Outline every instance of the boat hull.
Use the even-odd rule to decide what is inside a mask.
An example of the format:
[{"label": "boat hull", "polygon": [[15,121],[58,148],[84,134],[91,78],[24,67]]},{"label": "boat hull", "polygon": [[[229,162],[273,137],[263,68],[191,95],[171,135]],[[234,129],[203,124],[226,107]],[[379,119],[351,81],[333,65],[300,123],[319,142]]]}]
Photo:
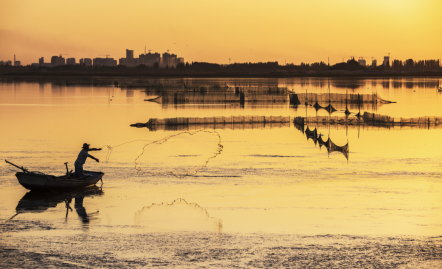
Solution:
[{"label": "boat hull", "polygon": [[73,179],[69,179],[64,176],[57,177],[49,175],[31,173],[17,172],[16,176],[20,184],[27,189],[32,190],[44,191],[45,190],[68,190],[86,187],[96,184],[103,177],[104,173],[101,172],[85,171],[84,172],[86,176],[81,178]]}]

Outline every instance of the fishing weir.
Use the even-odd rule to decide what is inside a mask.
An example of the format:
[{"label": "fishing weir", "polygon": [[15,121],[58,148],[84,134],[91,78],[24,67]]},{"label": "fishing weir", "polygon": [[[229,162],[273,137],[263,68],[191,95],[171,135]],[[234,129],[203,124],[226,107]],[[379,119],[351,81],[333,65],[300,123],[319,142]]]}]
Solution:
[{"label": "fishing weir", "polygon": [[152,131],[176,131],[189,130],[212,129],[229,129],[233,130],[256,129],[265,129],[290,127],[291,122],[290,117],[276,116],[232,116],[228,117],[203,117],[205,118],[191,117],[187,118],[183,117],[158,119],[156,118],[151,118],[148,122],[132,124],[131,126],[141,128],[145,127]]},{"label": "fishing weir", "polygon": [[159,104],[176,104],[174,105],[183,104],[214,104],[237,103],[242,105],[246,103],[288,103],[290,101],[287,88],[273,87],[237,87],[215,88],[198,87],[200,88],[188,88],[172,91],[163,91],[158,97],[144,100],[144,101],[155,102]]},{"label": "fishing weir", "polygon": [[304,104],[332,103],[351,104],[384,104],[395,103],[395,102],[382,99],[377,93],[369,94],[351,94],[329,93],[324,93],[320,94],[316,93],[290,93],[290,103],[295,105]]},{"label": "fishing weir", "polygon": [[386,104],[395,102],[384,100],[376,94],[350,94],[330,93],[326,94],[312,93],[296,93],[283,87],[222,87],[217,88],[211,87],[196,87],[192,88],[179,88],[164,90],[160,92],[158,97],[143,100],[160,104],[214,104],[237,103],[241,104],[250,103],[288,103],[292,105],[309,104],[314,104],[319,107],[319,103],[334,103],[355,105],[368,104]]},{"label": "fishing weir", "polygon": [[415,126],[428,127],[433,126],[435,127],[442,126],[442,117],[428,117],[406,118],[397,118],[384,115],[377,114],[366,112],[362,115],[358,114],[354,116],[327,116],[305,117],[298,117],[294,118],[294,124],[303,126],[308,124],[327,125],[358,125],[381,126]]}]

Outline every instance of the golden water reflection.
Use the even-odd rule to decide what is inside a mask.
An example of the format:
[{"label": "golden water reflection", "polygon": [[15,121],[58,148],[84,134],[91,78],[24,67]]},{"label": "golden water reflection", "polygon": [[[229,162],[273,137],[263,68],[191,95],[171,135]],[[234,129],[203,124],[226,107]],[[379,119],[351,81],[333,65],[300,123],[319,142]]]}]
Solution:
[{"label": "golden water reflection", "polygon": [[[89,231],[121,229],[154,231],[160,229],[177,231],[181,219],[184,229],[216,231],[216,222],[206,221],[204,215],[198,211],[186,215],[190,203],[195,203],[216,218],[222,220],[222,232],[317,234],[441,235],[440,214],[442,184],[441,129],[404,127],[384,128],[380,127],[316,126],[318,132],[331,137],[336,145],[351,144],[349,162],[339,153],[325,154],[292,125],[282,128],[230,129],[217,129],[224,150],[194,175],[181,178],[172,175],[202,164],[216,151],[218,142],[213,135],[201,135],[176,137],[163,144],[148,146],[137,163],[138,171],[134,163],[146,144],[180,132],[131,128],[130,123],[145,122],[150,118],[209,117],[250,115],[269,116],[322,116],[325,111],[317,111],[312,107],[293,107],[289,105],[259,106],[252,105],[237,109],[224,106],[164,106],[146,101],[145,89],[39,83],[0,83],[0,123],[3,130],[0,134],[0,152],[4,158],[34,170],[54,174],[64,174],[64,162],[73,163],[83,143],[91,143],[93,147],[114,146],[110,159],[106,158],[108,151],[97,152],[94,156],[100,159],[100,163],[88,161],[84,166],[89,170],[100,170],[106,173],[104,180],[105,195],[93,199],[85,198],[83,205],[87,213],[100,211],[89,224]],[[376,113],[397,117],[442,116],[440,109],[442,97],[431,88],[438,83],[438,79],[411,79],[401,81],[372,79],[357,81],[331,83],[331,91],[345,93],[347,87],[356,93],[367,94],[377,91],[383,98],[398,103],[379,106]],[[15,214],[17,203],[26,191],[15,181],[14,169],[1,162],[0,169],[1,200],[0,215],[3,220]],[[328,80],[324,79],[301,79],[295,80],[227,79],[225,83],[242,87],[262,85],[285,86],[297,91],[327,93]],[[13,220],[49,219],[58,225],[55,216],[64,221],[67,206],[61,201],[56,206],[38,214],[19,214]],[[166,206],[179,197],[179,206]],[[156,204],[152,208],[141,210],[145,205]],[[73,200],[70,205],[74,213],[75,207]],[[196,80],[191,80],[205,83],[211,80]],[[369,106],[362,109],[372,111]]]}]

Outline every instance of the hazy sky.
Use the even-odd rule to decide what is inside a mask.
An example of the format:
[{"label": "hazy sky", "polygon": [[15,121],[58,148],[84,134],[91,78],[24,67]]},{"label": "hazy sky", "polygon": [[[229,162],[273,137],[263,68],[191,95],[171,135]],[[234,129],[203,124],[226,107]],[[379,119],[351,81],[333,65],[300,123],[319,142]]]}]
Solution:
[{"label": "hazy sky", "polygon": [[74,57],[78,60],[83,57],[92,58],[107,54],[116,59],[125,57],[125,48],[134,50],[135,57],[144,52],[144,47],[162,53],[169,50],[188,61],[201,61],[222,63],[237,62],[279,61],[279,64],[324,61],[329,57],[331,65],[353,56],[366,58],[370,64],[373,57],[382,63],[382,57],[391,53],[391,59],[442,59],[442,0],[314,0],[309,1],[285,0],[244,0],[228,1],[206,0],[163,0],[159,1],[137,0],[116,1],[112,0],[80,0],[74,1],[62,0],[0,0],[0,60],[13,60],[13,54],[24,64],[38,62],[38,58],[44,56],[46,62],[50,62],[50,57],[63,53],[65,58]]}]

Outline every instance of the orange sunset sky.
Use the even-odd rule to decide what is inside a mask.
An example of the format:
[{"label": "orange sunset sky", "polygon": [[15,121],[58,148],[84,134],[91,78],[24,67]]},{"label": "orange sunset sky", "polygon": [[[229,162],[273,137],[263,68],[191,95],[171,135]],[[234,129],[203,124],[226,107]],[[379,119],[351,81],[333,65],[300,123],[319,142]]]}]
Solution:
[{"label": "orange sunset sky", "polygon": [[117,1],[109,0],[80,0],[74,1],[62,0],[0,0],[0,60],[13,60],[14,53],[23,65],[39,62],[38,57],[45,57],[45,62],[50,62],[50,57],[63,53],[65,58],[96,58],[108,54],[115,60],[125,56],[125,49],[133,49],[136,58],[146,49],[162,53],[169,50],[188,61],[200,61],[221,63],[240,62],[278,61],[279,64],[324,61],[329,57],[332,64],[354,57],[365,57],[370,64],[372,56],[380,62],[384,56],[391,52],[391,59],[442,59],[442,0],[320,0],[306,1],[284,0],[267,1],[255,0],[218,1],[214,0],[166,0],[158,1],[136,0]]}]

